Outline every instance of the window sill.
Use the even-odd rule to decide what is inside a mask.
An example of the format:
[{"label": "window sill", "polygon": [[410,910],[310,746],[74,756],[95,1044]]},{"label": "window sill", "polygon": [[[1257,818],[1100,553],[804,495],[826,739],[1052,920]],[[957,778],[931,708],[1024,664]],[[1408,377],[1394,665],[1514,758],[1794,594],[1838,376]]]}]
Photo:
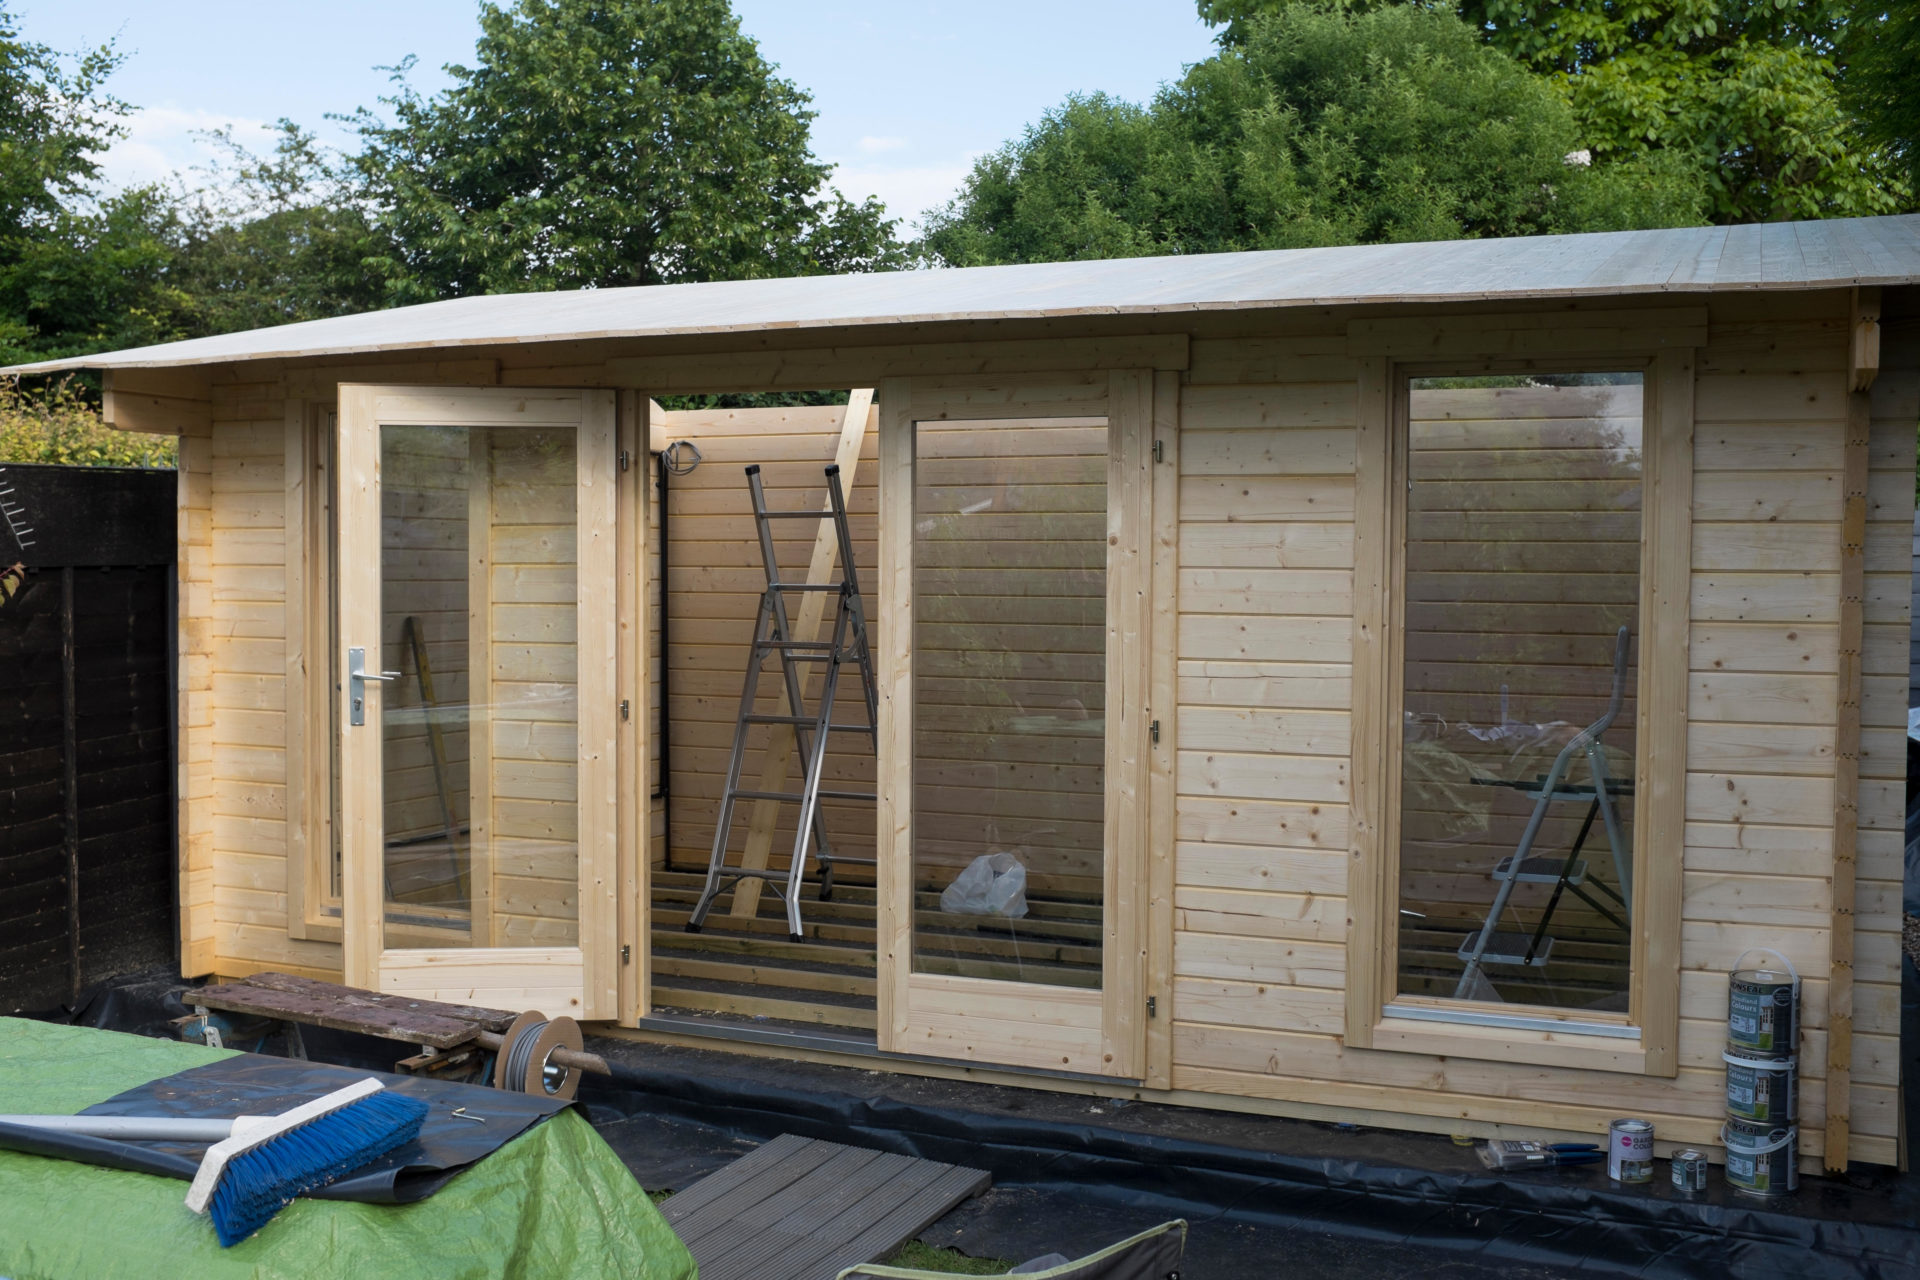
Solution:
[{"label": "window sill", "polygon": [[1377,1050],[1648,1075],[1647,1054],[1641,1039],[1495,1027],[1382,1016],[1372,1030],[1372,1048]]}]

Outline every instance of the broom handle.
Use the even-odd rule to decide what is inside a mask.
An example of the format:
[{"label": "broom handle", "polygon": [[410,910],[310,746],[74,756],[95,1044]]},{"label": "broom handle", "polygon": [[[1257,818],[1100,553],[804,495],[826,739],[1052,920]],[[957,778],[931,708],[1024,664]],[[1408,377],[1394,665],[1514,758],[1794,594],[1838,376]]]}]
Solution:
[{"label": "broom handle", "polygon": [[246,1130],[261,1117],[242,1117],[238,1119],[138,1117],[132,1116],[57,1116],[29,1115],[0,1115],[0,1123],[108,1139],[189,1142],[219,1142]]}]

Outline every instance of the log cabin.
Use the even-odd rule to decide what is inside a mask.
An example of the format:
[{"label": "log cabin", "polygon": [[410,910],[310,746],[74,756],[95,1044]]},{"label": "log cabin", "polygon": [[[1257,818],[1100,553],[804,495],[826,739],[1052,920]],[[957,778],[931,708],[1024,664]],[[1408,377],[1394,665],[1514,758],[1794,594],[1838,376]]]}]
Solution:
[{"label": "log cabin", "polygon": [[[1594,1136],[1621,1114],[1654,1120],[1662,1149],[1719,1144],[1728,974],[1756,947],[1780,952],[1802,975],[1800,1157],[1809,1168],[1899,1164],[1899,953],[1916,422],[1920,419],[1920,216],[474,297],[16,368],[99,371],[114,426],[178,435],[178,960],[187,977],[278,970],[429,997],[574,1015],[635,1038],[1209,1107],[1477,1136]],[[834,729],[815,732],[828,669],[839,679]],[[844,499],[844,539],[829,517],[829,467]]]}]

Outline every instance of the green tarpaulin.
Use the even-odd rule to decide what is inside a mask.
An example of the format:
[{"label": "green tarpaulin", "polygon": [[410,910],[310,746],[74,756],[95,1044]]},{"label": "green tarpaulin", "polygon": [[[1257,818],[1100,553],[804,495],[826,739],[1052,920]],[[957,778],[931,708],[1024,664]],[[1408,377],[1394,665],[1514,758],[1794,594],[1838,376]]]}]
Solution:
[{"label": "green tarpaulin", "polygon": [[[0,1276],[10,1280],[161,1280],[165,1278],[287,1280],[471,1277],[619,1277],[623,1280],[694,1280],[695,1262],[620,1161],[579,1114],[569,1108],[458,1175],[429,1200],[402,1206],[298,1199],[253,1237],[229,1249],[219,1248],[208,1220],[184,1208],[185,1182],[0,1150]],[[154,1079],[225,1057],[231,1052],[98,1030],[0,1018],[0,1113],[70,1114]]]}]

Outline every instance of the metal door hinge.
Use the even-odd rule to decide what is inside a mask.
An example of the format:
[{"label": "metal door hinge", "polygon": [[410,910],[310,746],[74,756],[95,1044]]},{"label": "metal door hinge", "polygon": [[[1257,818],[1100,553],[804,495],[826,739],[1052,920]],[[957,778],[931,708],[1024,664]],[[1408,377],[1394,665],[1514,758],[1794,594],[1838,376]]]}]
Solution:
[{"label": "metal door hinge", "polygon": [[1154,463],[1163,463],[1165,460],[1165,449],[1163,440],[1155,440],[1152,445],[1152,455]]},{"label": "metal door hinge", "polygon": [[1160,741],[1160,722],[1156,719],[1150,722],[1149,730],[1150,734],[1150,740],[1152,744],[1158,745]]},{"label": "metal door hinge", "polygon": [[622,720],[625,721],[630,718],[630,700],[622,699],[619,703],[619,710]]},{"label": "metal door hinge", "polygon": [[620,949],[620,957],[623,964],[631,963],[631,953],[632,949],[630,944],[623,944]]},{"label": "metal door hinge", "polygon": [[623,472],[628,471],[630,467],[631,457],[628,450],[623,449],[618,452],[618,462],[619,470]]},{"label": "metal door hinge", "polygon": [[1157,1017],[1157,996],[1149,995],[1146,1002],[1147,1015],[1151,1018]]}]

